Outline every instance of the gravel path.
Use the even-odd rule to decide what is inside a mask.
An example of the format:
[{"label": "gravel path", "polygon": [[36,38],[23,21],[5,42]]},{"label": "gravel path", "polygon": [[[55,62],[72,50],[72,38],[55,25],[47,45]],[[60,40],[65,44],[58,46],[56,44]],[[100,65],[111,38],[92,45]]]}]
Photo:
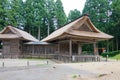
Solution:
[{"label": "gravel path", "polygon": [[0,59],[0,68],[1,66],[2,68],[4,63],[4,67],[15,67],[26,66],[32,66],[44,64],[47,64],[47,62],[51,64],[53,64],[55,63],[50,60],[46,60],[42,59],[44,60],[40,59],[42,60],[36,59]]},{"label": "gravel path", "polygon": [[[17,62],[19,63],[19,67],[17,64],[13,66],[14,65],[10,66],[8,64],[8,66],[3,68],[2,66],[0,69],[0,80],[120,80],[120,76],[119,78],[120,72],[120,62],[96,62],[80,63],[75,63],[61,64],[57,64],[49,60],[31,60],[31,65],[29,66],[24,66],[23,64],[25,64],[27,60],[12,60],[13,63]],[[12,61],[10,60],[5,60],[9,62],[8,63]],[[46,64],[47,61],[49,61],[49,64]],[[23,63],[22,66],[21,67],[20,63]],[[0,60],[1,63],[3,61],[1,60]]]}]

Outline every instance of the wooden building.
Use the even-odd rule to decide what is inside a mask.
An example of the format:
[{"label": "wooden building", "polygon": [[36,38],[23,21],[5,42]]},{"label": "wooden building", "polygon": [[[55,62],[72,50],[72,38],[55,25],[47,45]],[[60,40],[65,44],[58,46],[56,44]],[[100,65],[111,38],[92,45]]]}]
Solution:
[{"label": "wooden building", "polygon": [[[85,60],[91,61],[97,57],[99,58],[98,49],[96,44],[98,44],[96,43],[103,40],[107,40],[113,38],[113,36],[107,34],[97,29],[92,23],[90,19],[87,15],[85,15],[81,17],[66,25],[59,29],[55,31],[47,37],[46,38],[41,41],[43,41],[51,43],[56,43],[58,47],[57,52],[54,53],[58,55],[57,58],[58,59],[66,61],[87,61]],[[82,54],[82,45],[84,44],[93,44],[94,49],[93,51],[93,55],[86,55]]]},{"label": "wooden building", "polygon": [[[64,61],[64,62],[79,61],[96,61],[99,57],[97,45],[96,45],[98,41],[107,40],[113,38],[113,36],[107,34],[99,30],[93,25],[91,21],[87,15],[85,15],[67,24],[61,28],[55,31],[51,34],[39,42],[39,41],[29,34],[23,31],[13,27],[9,26],[4,29],[0,34],[0,39],[3,43],[3,46],[2,53],[4,57],[38,57],[49,58],[53,58]],[[82,45],[85,44],[93,44],[94,49],[92,55],[86,55],[82,54]]]},{"label": "wooden building", "polygon": [[0,39],[2,42],[2,46],[3,44],[2,49],[2,55],[0,55],[4,58],[17,58],[21,55],[23,44],[24,43],[30,41],[39,41],[32,36],[26,32],[11,26],[8,26],[6,27],[1,31],[0,35]]}]

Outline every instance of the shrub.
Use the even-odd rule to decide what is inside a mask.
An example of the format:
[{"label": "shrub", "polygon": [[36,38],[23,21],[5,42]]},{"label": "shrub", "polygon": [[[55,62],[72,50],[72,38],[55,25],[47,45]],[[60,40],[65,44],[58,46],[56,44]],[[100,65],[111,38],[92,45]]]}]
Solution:
[{"label": "shrub", "polygon": [[110,57],[112,57],[118,54],[120,54],[120,50],[117,51],[107,52],[101,54],[101,56],[106,57],[108,55]]}]

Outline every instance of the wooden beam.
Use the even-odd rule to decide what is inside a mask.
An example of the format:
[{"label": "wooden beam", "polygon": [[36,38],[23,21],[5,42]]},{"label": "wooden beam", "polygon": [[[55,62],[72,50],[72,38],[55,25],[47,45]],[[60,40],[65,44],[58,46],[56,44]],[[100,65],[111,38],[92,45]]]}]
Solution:
[{"label": "wooden beam", "polygon": [[75,36],[71,35],[67,35],[67,38],[68,36],[70,40],[71,38],[72,42],[74,40],[75,41],[79,41],[85,43],[93,43],[94,41],[98,41],[94,38],[88,38],[90,37],[87,38]]},{"label": "wooden beam", "polygon": [[62,41],[58,41],[58,43],[65,43],[70,41],[68,40],[60,40]]}]

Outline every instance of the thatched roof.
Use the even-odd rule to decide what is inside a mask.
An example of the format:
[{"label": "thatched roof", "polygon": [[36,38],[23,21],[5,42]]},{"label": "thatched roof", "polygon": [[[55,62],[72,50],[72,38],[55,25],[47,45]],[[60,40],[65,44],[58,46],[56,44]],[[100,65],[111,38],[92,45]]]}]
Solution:
[{"label": "thatched roof", "polygon": [[33,41],[40,41],[38,40],[28,33],[26,32],[11,26],[8,26],[4,28],[0,33],[0,39],[17,39],[17,38],[22,40]]},{"label": "thatched roof", "polygon": [[97,29],[92,23],[88,16],[83,16],[79,18],[70,23],[55,31],[51,34],[42,40],[43,41],[48,42],[53,41],[58,39],[62,39],[68,37],[72,37],[81,38],[82,40],[82,38],[90,40],[88,39],[95,39],[97,41],[109,39],[114,37],[112,36],[107,34]]}]

